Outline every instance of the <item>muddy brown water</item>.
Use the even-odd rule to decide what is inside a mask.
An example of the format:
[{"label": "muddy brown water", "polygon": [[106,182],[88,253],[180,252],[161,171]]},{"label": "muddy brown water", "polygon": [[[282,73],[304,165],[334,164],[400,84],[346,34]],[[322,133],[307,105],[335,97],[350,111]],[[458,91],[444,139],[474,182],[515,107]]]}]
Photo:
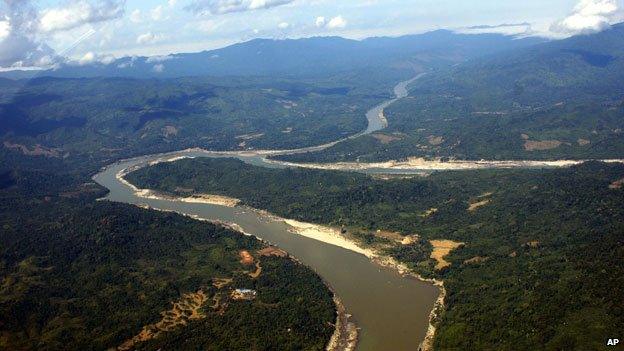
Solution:
[{"label": "muddy brown water", "polygon": [[[396,270],[378,265],[363,255],[335,246],[291,233],[285,223],[268,220],[259,213],[241,208],[233,208],[213,205],[141,198],[134,194],[133,190],[115,177],[118,172],[133,166],[159,159],[163,155],[153,155],[120,162],[105,168],[94,177],[95,181],[110,190],[106,200],[137,205],[147,205],[153,208],[197,216],[204,219],[235,223],[241,226],[244,231],[280,247],[314,270],[330,285],[341,300],[360,330],[357,351],[408,351],[417,350],[426,333],[429,315],[439,294],[439,290],[431,284],[414,278],[401,276]],[[370,126],[359,135],[370,133],[385,128],[385,122],[380,116],[384,108],[398,99],[407,95],[406,87],[411,80],[397,84],[395,88],[395,98],[373,108],[366,114]],[[269,165],[259,156],[244,157],[232,152],[218,157],[234,156],[252,164],[275,167],[280,165]],[[168,157],[176,156],[209,157],[215,156],[205,152],[168,153]],[[308,147],[307,152],[330,146]],[[307,149],[279,153],[299,153]]]},{"label": "muddy brown water", "polygon": [[283,249],[314,270],[332,287],[343,303],[360,330],[358,347],[360,351],[386,350],[390,351],[417,350],[419,344],[424,338],[428,324],[428,316],[439,293],[438,289],[431,284],[409,277],[403,277],[395,270],[377,265],[363,255],[338,247],[291,233],[285,223],[270,221],[256,212],[240,208],[234,208],[205,204],[186,203],[169,200],[148,199],[137,197],[131,188],[120,182],[116,177],[117,172],[134,164],[130,161],[112,166],[97,175],[94,180],[110,190],[107,200],[138,205],[148,205],[154,208],[192,215],[207,219],[236,223],[246,232],[270,242]]}]

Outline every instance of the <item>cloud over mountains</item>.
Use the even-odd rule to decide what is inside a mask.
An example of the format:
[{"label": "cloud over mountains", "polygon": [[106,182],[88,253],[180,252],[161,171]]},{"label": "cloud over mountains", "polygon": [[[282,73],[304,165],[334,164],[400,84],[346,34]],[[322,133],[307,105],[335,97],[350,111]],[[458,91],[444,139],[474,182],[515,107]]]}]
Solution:
[{"label": "cloud over mountains", "polygon": [[571,14],[567,17],[554,23],[550,29],[552,32],[566,34],[578,34],[599,32],[609,27],[614,22],[621,18],[622,13],[617,0],[581,0],[574,8]]}]

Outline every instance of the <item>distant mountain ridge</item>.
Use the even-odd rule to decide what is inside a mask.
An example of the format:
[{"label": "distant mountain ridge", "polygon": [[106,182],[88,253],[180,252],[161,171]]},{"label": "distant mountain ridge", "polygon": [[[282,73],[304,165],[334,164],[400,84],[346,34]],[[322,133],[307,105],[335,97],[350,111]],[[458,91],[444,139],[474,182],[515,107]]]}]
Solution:
[{"label": "distant mountain ridge", "polygon": [[586,35],[579,35],[566,39],[544,43],[499,54],[465,63],[439,75],[423,80],[428,89],[450,91],[463,95],[479,92],[479,97],[475,97],[475,102],[490,106],[497,101],[511,101],[522,104],[537,105],[554,103],[565,100],[591,99],[608,97],[619,98],[624,94],[624,31],[624,23],[619,23],[602,32]]},{"label": "distant mountain ridge", "polygon": [[[304,76],[335,73],[349,70],[376,67],[407,68],[411,64],[423,64],[429,66],[461,62],[468,59],[512,49],[526,47],[545,41],[545,39],[533,37],[519,39],[498,34],[461,34],[446,30],[438,30],[422,34],[397,37],[378,37],[365,39],[360,41],[338,37],[317,37],[279,40],[267,39],[256,39],[218,49],[196,53],[174,54],[162,57],[127,57],[121,58],[107,65],[99,63],[81,66],[65,65],[58,69],[35,73],[39,76],[50,76],[71,78],[84,77],[131,77],[140,78],[157,77],[168,78],[188,76],[236,76],[257,75]],[[1,76],[14,78],[28,76],[28,72],[4,72]]]},{"label": "distant mountain ridge", "polygon": [[410,86],[410,98],[400,100],[384,111],[390,125],[385,132],[401,136],[386,144],[371,136],[345,142],[321,152],[277,157],[292,162],[386,161],[413,157],[508,160],[513,159],[611,159],[624,157],[624,24],[617,24],[604,31],[515,49],[469,60],[460,64],[431,72]]}]

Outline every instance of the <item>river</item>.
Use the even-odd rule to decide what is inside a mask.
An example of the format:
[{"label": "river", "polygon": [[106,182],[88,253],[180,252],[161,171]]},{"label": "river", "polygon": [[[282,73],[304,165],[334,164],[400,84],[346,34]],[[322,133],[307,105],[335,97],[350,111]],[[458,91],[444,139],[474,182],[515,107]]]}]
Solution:
[{"label": "river", "polygon": [[[110,190],[106,200],[138,205],[147,205],[153,208],[191,215],[205,219],[236,223],[246,232],[280,247],[317,272],[332,288],[341,301],[359,329],[357,351],[386,350],[400,351],[417,350],[425,335],[429,321],[429,315],[440,292],[438,288],[429,283],[407,276],[400,275],[396,269],[381,266],[363,255],[343,248],[291,233],[288,225],[281,221],[270,220],[262,214],[239,207],[234,208],[200,203],[187,203],[170,200],[141,198],[132,189],[117,178],[117,174],[123,170],[160,159],[164,155],[150,155],[116,163],[103,169],[93,180]],[[237,157],[249,163],[272,167],[281,167],[285,165],[269,163],[263,158],[267,155],[309,152],[331,147],[343,139],[329,144],[294,150],[271,150],[255,152],[213,152],[197,150],[168,153],[167,157],[183,156],[202,157]],[[394,90],[396,97],[373,108],[367,113],[368,125],[366,130],[347,139],[370,133],[384,128],[388,125],[382,111],[397,100],[407,95],[407,85],[418,77],[399,83]]]},{"label": "river", "polygon": [[[137,196],[131,187],[118,179],[116,175],[124,170],[157,161],[179,157],[236,157],[248,163],[265,167],[299,167],[380,173],[418,174],[436,170],[500,168],[536,168],[565,167],[584,162],[579,160],[541,161],[452,161],[448,162],[417,160],[377,163],[297,164],[267,159],[268,156],[303,153],[323,150],[344,141],[387,128],[384,109],[408,94],[407,86],[424,74],[420,74],[412,79],[398,84],[394,89],[395,97],[367,111],[368,128],[360,133],[326,144],[291,150],[256,150],[219,152],[197,149],[146,156],[119,162],[104,168],[93,180],[110,190],[107,200],[139,205],[196,216],[205,219],[238,224],[244,231],[280,247],[317,272],[333,289],[360,330],[357,351],[386,350],[398,351],[417,350],[425,336],[429,321],[429,315],[440,293],[437,287],[409,276],[401,276],[396,269],[381,266],[363,255],[340,247],[291,233],[288,225],[281,221],[272,220],[261,213],[240,207],[228,207],[199,203],[189,203],[163,199],[151,199]],[[624,162],[623,160],[602,160],[606,162]]]}]

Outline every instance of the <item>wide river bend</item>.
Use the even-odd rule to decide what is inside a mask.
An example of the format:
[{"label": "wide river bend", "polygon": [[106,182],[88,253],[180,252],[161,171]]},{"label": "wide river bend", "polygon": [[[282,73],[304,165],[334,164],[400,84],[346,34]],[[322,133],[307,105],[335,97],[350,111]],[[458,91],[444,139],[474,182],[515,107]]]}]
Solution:
[{"label": "wide river bend", "polygon": [[[116,177],[120,171],[160,159],[164,155],[150,155],[122,161],[104,168],[93,180],[110,190],[106,200],[138,205],[147,205],[153,208],[197,216],[204,219],[235,223],[242,227],[245,232],[263,239],[285,250],[318,273],[333,289],[360,330],[357,350],[363,351],[382,350],[400,351],[405,350],[417,350],[419,344],[424,338],[428,325],[429,315],[439,294],[439,290],[431,284],[400,275],[395,269],[380,266],[365,256],[339,247],[291,233],[286,223],[269,219],[257,212],[238,207],[233,208],[209,204],[180,202],[171,200],[149,199],[137,196],[131,188]],[[382,111],[395,101],[407,95],[406,87],[413,79],[396,85],[395,98],[375,107],[367,113],[368,128],[352,138],[385,128],[387,124]],[[200,157],[238,157],[250,163],[267,165],[261,157],[255,154],[247,155],[240,153],[214,153],[202,151],[185,151],[176,153],[168,153],[167,157],[183,156]],[[280,154],[316,151],[335,145],[338,141],[324,145],[302,149],[260,152],[262,154]]]}]

